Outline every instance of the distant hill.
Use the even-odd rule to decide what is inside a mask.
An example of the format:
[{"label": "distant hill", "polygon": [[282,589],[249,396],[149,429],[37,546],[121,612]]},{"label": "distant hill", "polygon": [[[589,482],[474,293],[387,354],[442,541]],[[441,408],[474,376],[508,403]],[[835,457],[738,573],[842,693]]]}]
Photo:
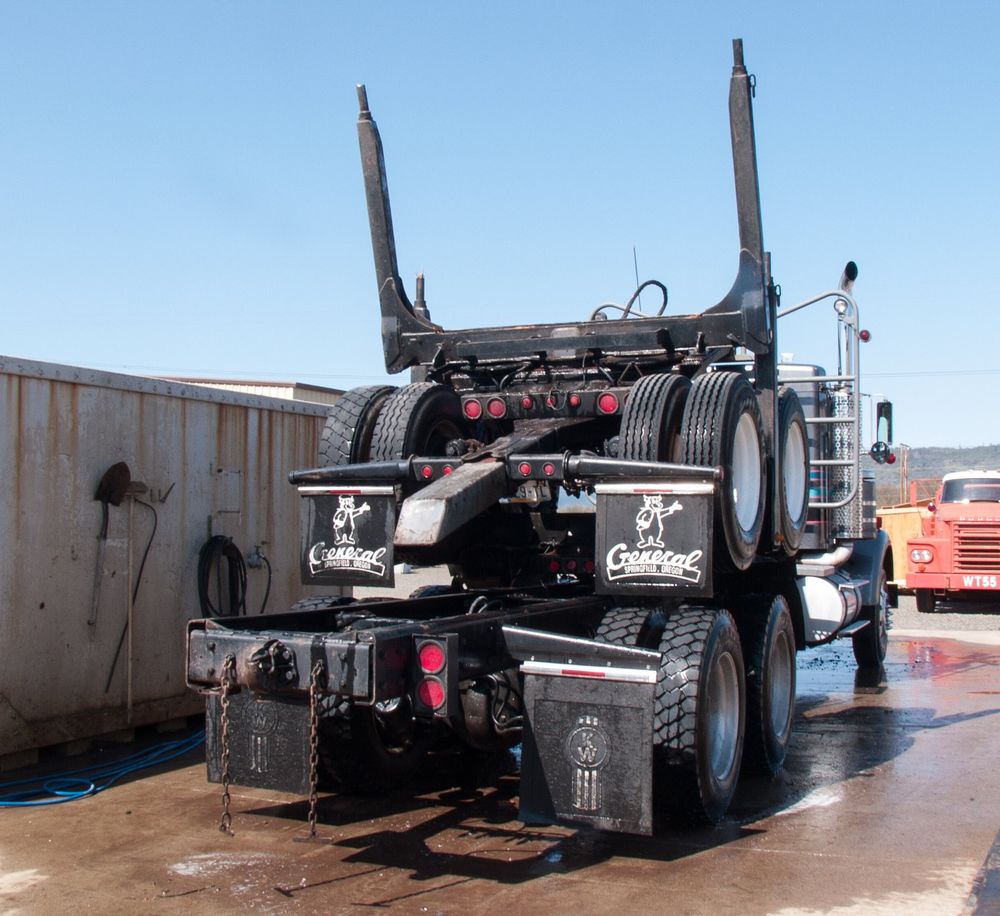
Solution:
[{"label": "distant hill", "polygon": [[[908,477],[909,481],[932,478],[939,480],[946,473],[971,469],[1000,469],[1000,444],[961,448],[944,448],[934,447],[912,448],[908,450]],[[863,468],[874,468],[876,477],[876,498],[878,505],[889,505],[899,502],[901,466],[901,460],[892,465],[877,465],[869,460],[863,463]],[[897,459],[902,459],[896,447]]]}]

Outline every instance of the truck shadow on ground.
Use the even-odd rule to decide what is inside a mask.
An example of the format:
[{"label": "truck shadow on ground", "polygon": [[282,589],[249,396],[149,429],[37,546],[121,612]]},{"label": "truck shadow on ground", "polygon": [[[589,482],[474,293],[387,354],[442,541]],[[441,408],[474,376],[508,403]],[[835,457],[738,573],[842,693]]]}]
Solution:
[{"label": "truck shadow on ground", "polygon": [[[336,848],[348,851],[343,862],[410,872],[411,880],[435,885],[369,905],[386,905],[436,890],[476,880],[515,885],[548,875],[582,870],[616,857],[671,862],[767,831],[769,818],[793,814],[823,803],[844,784],[857,778],[874,777],[879,766],[907,752],[920,730],[944,728],[1000,713],[1000,707],[939,717],[931,707],[896,708],[875,697],[885,691],[884,671],[859,675],[855,680],[855,701],[842,694],[810,693],[797,701],[795,732],[784,769],[776,779],[748,776],[742,779],[728,817],[717,827],[692,827],[659,818],[654,837],[641,837],[569,827],[530,827],[517,820],[517,777],[501,769],[474,789],[469,786],[467,758],[442,755],[434,770],[407,791],[371,799],[338,795],[322,797],[318,806],[318,833]],[[252,814],[305,820],[309,808],[304,802],[256,809]],[[276,891],[294,897],[301,890],[347,879],[339,878]],[[352,828],[362,821],[372,822],[375,829],[359,833]]]}]

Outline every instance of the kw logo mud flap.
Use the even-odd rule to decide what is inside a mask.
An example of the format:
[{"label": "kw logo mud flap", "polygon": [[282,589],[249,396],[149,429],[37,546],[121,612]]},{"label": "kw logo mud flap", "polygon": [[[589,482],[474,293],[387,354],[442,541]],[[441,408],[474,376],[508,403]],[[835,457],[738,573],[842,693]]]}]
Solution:
[{"label": "kw logo mud flap", "polygon": [[[527,723],[523,742],[519,816],[525,823],[544,824],[558,821],[587,824],[603,829],[649,835],[652,831],[652,728],[655,673],[641,680],[537,675],[528,663],[521,667],[525,677],[524,699]],[[614,674],[608,668],[602,674]]]},{"label": "kw logo mud flap", "polygon": [[711,596],[712,517],[714,486],[710,483],[644,483],[597,484],[596,590],[603,594],[671,594],[681,596]]},{"label": "kw logo mud flap", "polygon": [[[260,788],[305,795],[309,794],[309,708],[308,703],[260,698],[248,690],[242,690],[230,697],[230,718],[228,735],[230,778],[237,785]],[[221,782],[221,709],[218,695],[210,695],[207,702],[206,731],[206,758],[209,782]]]},{"label": "kw logo mud flap", "polygon": [[313,486],[299,488],[299,492],[306,500],[307,512],[306,533],[301,560],[301,576],[303,584],[346,585],[393,585],[393,545],[396,517],[395,491],[391,486],[364,486],[346,487]]}]

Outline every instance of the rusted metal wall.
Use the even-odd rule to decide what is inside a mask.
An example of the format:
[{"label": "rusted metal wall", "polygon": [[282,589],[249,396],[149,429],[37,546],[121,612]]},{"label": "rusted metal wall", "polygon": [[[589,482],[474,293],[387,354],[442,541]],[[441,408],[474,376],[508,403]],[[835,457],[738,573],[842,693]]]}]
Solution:
[{"label": "rusted metal wall", "polygon": [[[5,479],[0,489],[0,755],[194,712],[202,703],[185,688],[184,621],[200,615],[197,587],[198,552],[210,535],[229,535],[245,556],[258,544],[273,569],[268,609],[283,609],[306,593],[299,581],[300,498],[285,477],[290,469],[314,466],[325,407],[176,383],[0,357],[0,460]],[[103,510],[94,493],[106,468],[119,461],[128,463],[132,479],[147,484],[149,492],[109,509],[108,535],[100,567],[98,545]],[[129,582],[135,582],[155,521],[156,528],[134,603],[131,651],[127,638],[112,671],[115,652],[127,619]],[[247,572],[247,608],[250,615],[259,612],[268,580],[266,567]]]}]

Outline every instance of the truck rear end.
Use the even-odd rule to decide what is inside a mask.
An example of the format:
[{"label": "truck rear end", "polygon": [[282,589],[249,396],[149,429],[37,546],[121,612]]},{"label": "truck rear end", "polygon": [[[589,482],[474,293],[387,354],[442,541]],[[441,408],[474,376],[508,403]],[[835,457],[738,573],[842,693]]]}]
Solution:
[{"label": "truck rear end", "polygon": [[[603,305],[575,324],[446,330],[431,322],[420,278],[412,304],[398,275],[382,145],[362,87],[358,124],[388,371],[412,370],[418,379],[400,387],[376,385],[351,390],[332,408],[323,433],[319,467],[291,473],[309,517],[301,573],[309,585],[393,585],[396,564],[448,565],[453,583],[437,593],[384,602],[335,599],[320,611],[253,619],[193,621],[188,634],[189,682],[210,695],[209,778],[309,793],[314,818],[317,785],[381,789],[405,783],[445,738],[486,753],[523,741],[521,817],[649,834],[656,809],[710,823],[725,815],[742,771],[779,772],[791,737],[797,650],[849,637],[860,666],[879,668],[886,651],[892,569],[887,537],[875,529],[873,488],[861,442],[860,344],[867,339],[852,292],[858,269],[850,262],[836,287],[783,310],[763,244],[749,76],[736,41],[729,102],[740,242],[736,279],[721,301],[697,313],[666,314],[667,288],[656,280],[642,284],[623,305]],[[838,345],[838,369],[776,363],[779,319],[824,301],[834,308]],[[653,287],[662,299],[655,315],[637,311],[638,295]],[[885,461],[891,438],[889,421],[870,458]]]}]

